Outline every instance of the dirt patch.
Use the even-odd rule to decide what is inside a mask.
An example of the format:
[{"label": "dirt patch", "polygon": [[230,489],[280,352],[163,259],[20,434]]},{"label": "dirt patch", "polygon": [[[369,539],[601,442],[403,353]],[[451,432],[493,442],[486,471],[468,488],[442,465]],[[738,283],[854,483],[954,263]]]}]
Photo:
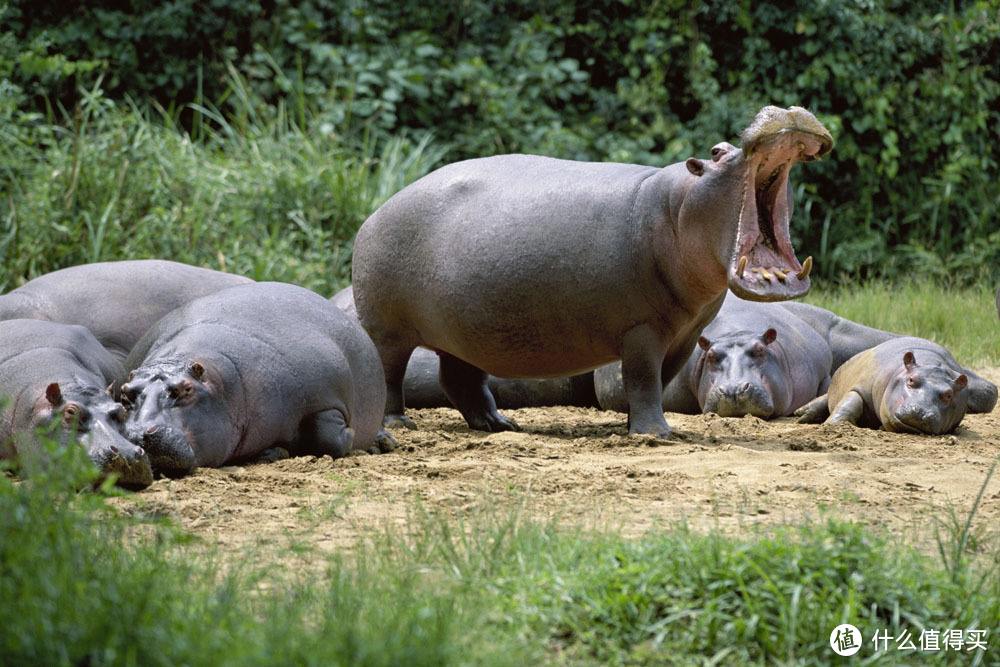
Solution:
[{"label": "dirt patch", "polygon": [[[610,523],[631,534],[682,520],[698,527],[736,531],[761,524],[786,523],[828,514],[865,522],[921,542],[930,539],[934,517],[945,518],[950,508],[963,513],[971,507],[989,467],[1000,454],[1000,408],[987,415],[969,415],[953,436],[925,437],[854,428],[800,425],[789,419],[771,421],[667,414],[676,436],[668,443],[627,435],[623,415],[598,410],[562,407],[508,411],[525,432],[488,434],[470,431],[456,410],[442,409],[411,411],[420,430],[397,430],[399,450],[385,455],[361,455],[340,459],[301,457],[271,463],[200,470],[181,480],[159,480],[146,490],[116,501],[124,511],[163,514],[227,552],[238,553],[248,546],[294,549],[296,544],[333,550],[390,523],[404,528],[415,506],[461,513],[485,504],[516,502],[531,515],[585,523]],[[996,475],[984,495],[977,523],[985,531],[1000,524],[1000,475]],[[1000,380],[1000,367],[980,371],[995,382]]]}]

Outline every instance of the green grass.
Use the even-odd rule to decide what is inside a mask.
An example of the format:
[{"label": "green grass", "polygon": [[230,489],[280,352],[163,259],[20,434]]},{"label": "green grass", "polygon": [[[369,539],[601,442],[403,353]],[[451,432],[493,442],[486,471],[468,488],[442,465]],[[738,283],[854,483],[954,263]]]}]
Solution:
[{"label": "green grass", "polygon": [[873,283],[852,287],[819,288],[813,291],[805,300],[847,318],[873,327],[932,340],[948,348],[960,362],[973,367],[988,365],[1000,365],[1000,328],[994,299],[997,286],[979,285],[963,287],[947,286],[927,281],[915,281],[897,285]]},{"label": "green grass", "polygon": [[[81,453],[74,449],[55,453],[56,463],[22,484],[0,477],[0,650],[4,664],[103,665],[315,665],[604,664],[829,664],[829,631],[842,621],[856,624],[868,638],[876,630],[977,628],[990,629],[993,645],[982,664],[996,664],[996,635],[1000,628],[1000,552],[978,545],[979,557],[940,562],[854,524],[835,521],[783,528],[743,539],[699,534],[680,526],[628,540],[612,530],[575,530],[523,519],[506,503],[488,503],[465,519],[448,519],[414,510],[405,534],[391,529],[379,533],[350,553],[330,558],[307,552],[270,564],[252,552],[227,557],[224,572],[210,548],[163,524],[141,524],[107,509],[100,495],[75,493],[86,477]],[[891,651],[880,664],[905,664],[907,655]],[[945,665],[954,657],[941,652],[931,660]]]},{"label": "green grass", "polygon": [[424,135],[412,140],[401,136],[376,141],[368,136],[349,140],[323,124],[303,126],[279,110],[265,117],[256,115],[246,101],[240,124],[210,108],[198,107],[199,140],[177,129],[170,116],[152,117],[132,105],[112,104],[95,87],[73,113],[58,119],[5,119],[0,134],[0,291],[5,291],[30,278],[55,269],[86,262],[157,257],[228,270],[255,278],[294,282],[327,294],[349,282],[350,242],[359,226],[384,200],[438,163],[445,152]]}]

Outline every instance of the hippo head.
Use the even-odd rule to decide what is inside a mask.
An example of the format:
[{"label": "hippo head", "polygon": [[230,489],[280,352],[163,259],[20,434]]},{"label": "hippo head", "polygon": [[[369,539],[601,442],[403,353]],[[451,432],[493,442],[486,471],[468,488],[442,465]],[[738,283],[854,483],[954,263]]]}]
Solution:
[{"label": "hippo head", "polygon": [[211,460],[211,452],[223,449],[233,440],[233,429],[221,393],[221,380],[212,365],[199,361],[166,360],[135,370],[122,387],[122,401],[130,410],[125,431],[130,440],[144,447],[148,452],[154,469],[173,476],[186,474],[198,465],[223,462]]},{"label": "hippo head", "polygon": [[812,258],[799,263],[788,235],[792,204],[788,173],[796,162],[814,160],[832,150],[832,136],[811,113],[799,107],[785,109],[769,106],[761,110],[742,135],[742,148],[723,142],[713,147],[711,161],[690,158],[686,163],[688,171],[698,180],[687,190],[680,212],[681,226],[712,227],[718,241],[716,258],[725,271],[729,289],[738,296],[753,301],[777,301],[801,296],[809,290]]},{"label": "hippo head", "polygon": [[912,351],[904,353],[902,369],[891,378],[884,391],[879,409],[879,416],[885,429],[890,431],[936,435],[950,432],[956,428],[966,413],[968,397],[967,387],[968,381],[967,376],[956,372],[946,367],[935,365],[919,366]]},{"label": "hippo head", "polygon": [[703,336],[699,337],[698,344],[703,352],[696,370],[699,375],[696,393],[703,412],[713,412],[724,417],[741,417],[749,414],[762,418],[770,418],[783,408],[775,405],[785,403],[785,391],[780,363],[770,346],[777,338],[776,329],[770,328],[762,334],[754,334],[747,332],[731,332],[711,341]]},{"label": "hippo head", "polygon": [[143,448],[132,443],[124,437],[125,408],[113,399],[108,391],[78,381],[61,384],[54,382],[47,385],[43,394],[35,401],[32,417],[32,425],[59,433],[63,443],[75,441],[85,447],[90,458],[105,476],[114,474],[119,485],[132,488],[143,488],[152,483],[153,477],[149,460]]}]

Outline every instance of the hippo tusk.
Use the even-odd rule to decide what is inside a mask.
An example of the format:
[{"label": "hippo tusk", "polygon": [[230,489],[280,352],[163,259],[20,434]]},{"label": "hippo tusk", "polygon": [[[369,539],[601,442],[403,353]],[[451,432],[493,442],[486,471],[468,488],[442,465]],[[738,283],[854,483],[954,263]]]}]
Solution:
[{"label": "hippo tusk", "polygon": [[738,264],[737,274],[739,278],[742,278],[745,270],[748,264],[748,259],[745,255],[740,257]]},{"label": "hippo tusk", "polygon": [[813,263],[813,259],[810,255],[803,263],[800,271],[795,275],[799,280],[803,280],[808,277],[811,271]]}]

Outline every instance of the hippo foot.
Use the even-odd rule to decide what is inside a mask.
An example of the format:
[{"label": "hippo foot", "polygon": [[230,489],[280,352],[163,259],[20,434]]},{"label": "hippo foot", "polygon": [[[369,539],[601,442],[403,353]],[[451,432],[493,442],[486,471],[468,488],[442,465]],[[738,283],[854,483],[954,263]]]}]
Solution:
[{"label": "hippo foot", "polygon": [[629,435],[651,435],[658,439],[667,440],[671,439],[673,432],[671,428],[662,417],[658,421],[652,420],[648,422],[630,419],[628,425],[629,431]]},{"label": "hippo foot", "polygon": [[505,417],[498,412],[494,412],[471,416],[463,414],[469,427],[474,430],[490,432],[515,431],[522,431],[521,427],[512,419]]},{"label": "hippo foot", "polygon": [[408,429],[415,430],[417,429],[415,422],[409,417],[404,414],[386,414],[383,420],[383,426],[387,428],[393,428],[404,427]]},{"label": "hippo foot", "polygon": [[370,454],[389,453],[398,447],[398,443],[393,437],[393,436],[383,429],[378,432],[375,437],[375,445],[368,450]]},{"label": "hippo foot", "polygon": [[829,414],[828,399],[826,393],[795,410],[793,416],[798,417],[797,422],[802,424],[823,422]]},{"label": "hippo foot", "polygon": [[264,450],[252,461],[255,463],[273,463],[277,461],[286,459],[291,457],[288,450],[282,447],[275,447]]}]

